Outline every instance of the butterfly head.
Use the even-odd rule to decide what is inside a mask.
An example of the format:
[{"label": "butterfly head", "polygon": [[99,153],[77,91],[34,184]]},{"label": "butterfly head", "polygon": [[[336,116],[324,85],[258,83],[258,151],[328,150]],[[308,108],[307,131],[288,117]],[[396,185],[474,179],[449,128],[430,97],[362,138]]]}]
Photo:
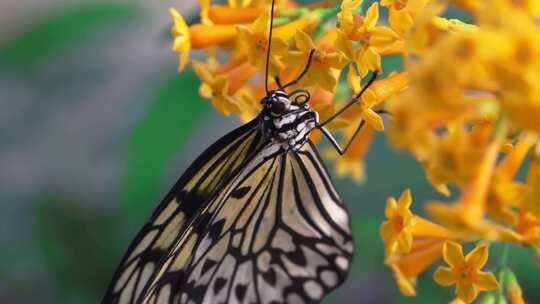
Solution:
[{"label": "butterfly head", "polygon": [[263,98],[261,102],[268,113],[273,117],[279,117],[285,114],[291,110],[292,103],[288,95],[284,91],[280,90],[274,90],[276,91],[271,91]]},{"label": "butterfly head", "polygon": [[306,142],[309,135],[318,123],[319,119],[317,112],[313,111],[306,102],[309,98],[309,95],[300,95],[305,98],[295,98],[291,100],[291,96],[298,95],[296,91],[291,94],[287,94],[282,90],[275,90],[268,93],[261,101],[263,108],[260,114],[260,122],[263,133],[271,142],[277,143],[288,149],[298,149]]}]

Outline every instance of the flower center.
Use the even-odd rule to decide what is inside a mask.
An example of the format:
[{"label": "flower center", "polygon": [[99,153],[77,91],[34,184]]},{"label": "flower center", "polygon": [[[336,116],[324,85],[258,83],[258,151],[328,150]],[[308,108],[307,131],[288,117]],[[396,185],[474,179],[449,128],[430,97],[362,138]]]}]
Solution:
[{"label": "flower center", "polygon": [[403,228],[404,224],[404,220],[402,216],[397,215],[394,219],[393,222],[394,229],[396,232],[400,232]]},{"label": "flower center", "polygon": [[261,51],[266,51],[266,50],[268,43],[268,42],[266,38],[258,37],[255,42],[255,46],[256,50]]},{"label": "flower center", "polygon": [[475,277],[475,273],[474,270],[467,266],[465,266],[457,270],[458,274],[457,276],[460,281],[473,282]]}]

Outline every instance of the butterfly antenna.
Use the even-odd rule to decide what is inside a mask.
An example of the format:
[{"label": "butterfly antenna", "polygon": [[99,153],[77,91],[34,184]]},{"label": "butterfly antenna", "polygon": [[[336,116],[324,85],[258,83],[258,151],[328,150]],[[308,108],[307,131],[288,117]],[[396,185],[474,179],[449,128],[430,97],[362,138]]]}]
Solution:
[{"label": "butterfly antenna", "polygon": [[265,89],[267,94],[269,93],[268,84],[269,69],[270,57],[270,52],[272,39],[273,23],[274,16],[275,0],[272,0],[271,8],[270,25],[268,43],[268,45],[266,57],[266,61],[265,82]]}]

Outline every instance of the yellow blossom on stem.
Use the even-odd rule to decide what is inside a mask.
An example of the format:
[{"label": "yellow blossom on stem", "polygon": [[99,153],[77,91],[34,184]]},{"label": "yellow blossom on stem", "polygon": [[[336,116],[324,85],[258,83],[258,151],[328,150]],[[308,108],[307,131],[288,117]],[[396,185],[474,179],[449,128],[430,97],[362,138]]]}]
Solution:
[{"label": "yellow blossom on stem", "polygon": [[529,210],[536,215],[540,217],[540,157],[537,155],[535,155],[531,158],[528,170],[527,178],[527,182],[524,195],[522,204]]},{"label": "yellow blossom on stem", "polygon": [[486,211],[487,206],[486,201],[488,190],[490,185],[491,177],[497,157],[501,143],[500,134],[495,141],[489,144],[485,151],[483,156],[474,175],[467,184],[460,199],[457,203],[450,205],[439,203],[430,203],[426,205],[428,212],[435,218],[454,226],[477,226],[482,220]]},{"label": "yellow blossom on stem", "polygon": [[387,255],[391,255],[398,251],[403,254],[408,253],[411,248],[413,239],[412,232],[412,228],[414,224],[413,215],[410,209],[412,202],[411,191],[407,189],[401,195],[397,203],[393,197],[391,197],[387,200],[387,204],[385,210],[386,221],[381,224],[380,233],[384,241]]},{"label": "yellow blossom on stem", "polygon": [[412,203],[412,198],[409,188],[401,194],[398,202],[392,196],[387,200],[387,204],[385,210],[386,221],[381,224],[380,231],[381,236],[385,244],[386,252],[387,256],[391,256],[397,253],[401,254],[405,254],[409,252],[413,243],[413,238],[429,238],[452,239],[457,236],[445,228],[417,215],[413,215],[409,208]]},{"label": "yellow blossom on stem", "polygon": [[514,178],[522,164],[529,150],[533,143],[533,137],[527,136],[517,142],[515,146],[497,166],[493,174],[493,178],[489,197],[488,210],[491,216],[500,221],[515,225],[517,222],[517,215],[514,209],[522,199],[524,185],[520,182],[514,181]]},{"label": "yellow blossom on stem", "polygon": [[204,97],[212,100],[214,107],[227,116],[231,113],[241,113],[241,110],[236,99],[233,97],[234,93],[238,90],[239,86],[238,82],[247,81],[247,79],[237,77],[246,75],[242,73],[235,73],[236,77],[229,77],[226,75],[216,75],[215,68],[216,63],[210,62],[205,64],[195,60],[191,63],[195,72],[203,82],[200,87],[200,95]]},{"label": "yellow blossom on stem", "polygon": [[392,269],[398,286],[402,294],[408,296],[412,296],[416,295],[416,289],[415,289],[417,277],[422,273],[441,257],[444,239],[420,239],[413,242],[412,247],[409,253],[402,255],[395,255],[390,257],[385,260],[385,264]]},{"label": "yellow blossom on stem", "polygon": [[500,286],[494,274],[490,272],[485,272],[481,271],[488,259],[488,247],[485,245],[480,245],[476,247],[465,257],[463,254],[461,244],[449,241],[443,245],[443,258],[450,267],[438,267],[433,277],[436,282],[444,286],[456,285],[456,295],[466,303],[471,303],[477,296],[479,291],[489,291],[497,289]]},{"label": "yellow blossom on stem", "polygon": [[341,11],[337,14],[337,18],[339,23],[339,29],[345,33],[345,34],[349,35],[353,29],[354,23],[354,15],[356,11],[362,4],[364,0],[343,0],[341,3]]},{"label": "yellow blossom on stem", "polygon": [[[305,32],[298,29],[294,37],[297,51],[289,51],[282,59],[290,65],[301,67],[306,64],[312,49],[316,49],[315,50],[310,68],[301,81],[300,84],[305,87],[317,85],[326,90],[332,92],[334,91],[339,77],[340,71],[347,62],[343,53],[338,51],[328,51],[321,47],[317,47],[309,35]],[[324,39],[331,39],[323,36],[320,43],[325,43]],[[326,34],[330,36],[332,34]]]},{"label": "yellow blossom on stem", "polygon": [[235,26],[231,25],[218,25],[196,24],[189,27],[183,18],[176,9],[172,8],[169,10],[173,20],[173,25],[171,29],[174,40],[172,49],[179,54],[179,71],[182,71],[185,67],[189,60],[189,55],[192,48],[204,48],[231,41],[237,36]]},{"label": "yellow blossom on stem", "polygon": [[240,24],[253,22],[256,18],[260,16],[263,11],[263,8],[253,7],[233,7],[221,5],[212,5],[208,7],[208,18],[215,24]]},{"label": "yellow blossom on stem", "polygon": [[[268,35],[270,23],[270,16],[268,12],[265,12],[250,25],[252,26],[238,26],[239,36],[241,42],[243,46],[242,51],[246,52],[249,62],[255,67],[263,71],[265,70],[267,49],[269,44]],[[276,75],[278,70],[278,62],[276,57],[282,54],[287,50],[288,44],[284,39],[274,36],[272,39],[270,54],[270,62],[269,70],[272,75]]]}]

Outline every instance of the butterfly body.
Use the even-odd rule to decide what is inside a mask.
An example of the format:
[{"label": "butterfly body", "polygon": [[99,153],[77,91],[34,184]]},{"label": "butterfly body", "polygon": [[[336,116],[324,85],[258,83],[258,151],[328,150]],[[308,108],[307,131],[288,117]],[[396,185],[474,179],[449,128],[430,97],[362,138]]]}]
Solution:
[{"label": "butterfly body", "polygon": [[302,104],[295,101],[291,101],[289,96],[284,91],[279,90],[269,92],[260,103],[264,106],[259,116],[259,122],[262,133],[266,139],[281,146],[286,150],[291,149],[298,151],[306,142],[312,130],[316,127],[319,122],[319,118],[318,113],[312,110],[306,102]]}]

